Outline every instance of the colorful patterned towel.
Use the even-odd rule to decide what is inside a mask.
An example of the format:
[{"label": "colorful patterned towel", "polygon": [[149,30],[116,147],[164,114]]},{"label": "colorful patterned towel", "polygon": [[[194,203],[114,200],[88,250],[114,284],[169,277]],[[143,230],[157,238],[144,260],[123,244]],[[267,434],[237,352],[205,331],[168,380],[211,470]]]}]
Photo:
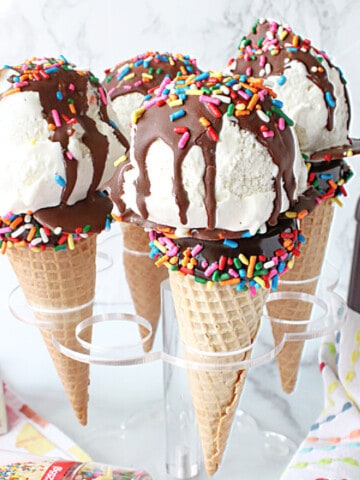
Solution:
[{"label": "colorful patterned towel", "polygon": [[346,321],[339,332],[324,339],[320,348],[319,357],[325,392],[325,407],[283,474],[280,480],[360,480],[360,315],[349,310]]},{"label": "colorful patterned towel", "polygon": [[7,433],[0,435],[0,449],[26,453],[34,455],[54,457],[82,461],[87,461],[91,460],[87,454],[67,436],[63,432],[43,418],[24,402],[4,383],[4,393],[7,416],[8,429]]}]

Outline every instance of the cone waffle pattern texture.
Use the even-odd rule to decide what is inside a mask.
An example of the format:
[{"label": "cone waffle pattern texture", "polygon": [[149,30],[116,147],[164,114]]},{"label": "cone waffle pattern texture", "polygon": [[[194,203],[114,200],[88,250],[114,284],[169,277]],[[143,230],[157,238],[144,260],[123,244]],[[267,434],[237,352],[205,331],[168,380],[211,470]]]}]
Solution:
[{"label": "cone waffle pattern texture", "polygon": [[[81,424],[87,424],[88,387],[89,381],[89,365],[72,359],[59,352],[55,347],[52,340],[53,335],[59,343],[72,350],[81,351],[75,336],[75,328],[80,321],[92,315],[92,304],[67,313],[63,312],[41,312],[36,309],[62,309],[81,306],[93,301],[95,290],[96,262],[96,236],[93,235],[76,243],[75,249],[55,252],[51,247],[41,252],[33,252],[30,248],[26,247],[8,249],[7,254],[28,302],[34,308],[34,314],[38,320],[49,322],[49,329],[42,326],[40,330],[69,400],[78,419]],[[83,340],[91,341],[91,330],[89,327],[82,336]]]},{"label": "cone waffle pattern texture", "polygon": [[[307,328],[306,324],[300,323],[296,323],[296,320],[306,320],[310,318],[312,307],[312,303],[295,299],[286,300],[268,301],[266,307],[269,315],[275,319],[290,320],[294,323],[288,324],[284,324],[272,322],[272,328],[275,345],[283,341],[284,334],[303,333]],[[296,385],[300,363],[304,345],[303,341],[290,341],[285,343],[277,356],[277,362],[279,370],[282,388],[284,392],[291,393],[294,389]],[[316,292],[317,281],[313,281],[295,286],[291,284],[284,284],[281,289],[283,291],[299,291],[312,295]]]},{"label": "cone waffle pattern texture", "polygon": [[[333,216],[333,203],[329,200],[325,200],[308,215],[302,221],[301,228],[306,238],[306,243],[302,246],[301,255],[294,263],[294,268],[288,271],[279,284],[279,291],[294,291],[314,295],[316,291],[318,280],[301,283],[297,283],[319,276],[321,272]],[[280,373],[283,392],[290,393],[295,389],[304,343],[300,341],[287,343],[277,357],[277,361]],[[268,302],[267,307],[269,315],[275,318],[297,321],[298,320],[309,320],[312,310],[312,303],[298,300],[282,300],[284,301]],[[282,340],[284,333],[304,332],[307,324],[293,325],[283,325],[279,323],[273,322],[272,326],[274,338],[277,343]]]},{"label": "cone waffle pattern texture", "polygon": [[[142,228],[136,225],[122,223],[121,225],[123,236],[123,260],[125,275],[130,291],[135,310],[138,315],[149,321],[152,326],[152,337],[142,345],[146,353],[151,350],[158,325],[161,305],[160,292],[160,283],[168,277],[167,269],[164,267],[159,268],[154,264],[154,260],[149,257],[149,238],[147,232]],[[139,330],[142,340],[150,333],[145,327],[139,325]]]},{"label": "cone waffle pattern texture", "polygon": [[[259,327],[263,307],[267,294],[264,290],[253,299],[248,292],[237,292],[234,287],[215,284],[209,290],[206,285],[195,282],[190,276],[183,276],[177,272],[170,272],[169,277],[181,339],[186,346],[207,352],[231,352],[249,346],[255,338]],[[220,465],[246,376],[246,370],[221,370],[217,371],[188,370],[189,384],[198,425],[206,471],[211,476],[217,471]],[[222,357],[221,362],[241,361],[249,357],[251,350],[241,355]],[[188,359],[200,359],[190,354],[186,354]],[[209,362],[213,363],[217,360],[212,357]]]}]

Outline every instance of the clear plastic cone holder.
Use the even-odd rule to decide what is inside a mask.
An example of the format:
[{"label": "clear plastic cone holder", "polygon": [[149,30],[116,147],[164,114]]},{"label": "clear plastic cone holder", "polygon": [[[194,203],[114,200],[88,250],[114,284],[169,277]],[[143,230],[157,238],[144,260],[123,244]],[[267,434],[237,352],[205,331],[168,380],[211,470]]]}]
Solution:
[{"label": "clear plastic cone holder", "polygon": [[[160,347],[144,354],[143,346],[152,334],[151,323],[128,310],[129,304],[120,302],[108,304],[95,296],[93,303],[94,315],[81,321],[74,330],[79,346],[78,350],[70,349],[53,338],[54,345],[65,355],[78,361],[96,365],[126,367],[154,362],[163,362],[163,403],[153,410],[133,416],[121,427],[121,437],[116,437],[119,432],[114,430],[111,440],[111,446],[126,441],[128,455],[134,454],[134,463],[139,464],[139,442],[144,428],[155,430],[157,440],[153,442],[152,462],[148,465],[141,465],[157,480],[168,480],[207,479],[202,460],[202,454],[193,406],[188,385],[187,370],[212,371],[245,370],[249,371],[273,362],[286,343],[304,341],[322,337],[339,328],[346,318],[346,303],[335,291],[338,279],[338,271],[327,263],[319,280],[316,295],[301,293],[301,281],[298,291],[271,292],[267,301],[303,301],[313,304],[311,318],[300,320],[304,327],[303,332],[285,332],[294,323],[287,319],[272,318],[267,312],[265,305],[260,328],[255,342],[239,351],[210,353],[189,349],[181,342],[168,281],[162,282],[162,312],[159,332],[163,332]],[[249,480],[261,478],[278,479],[296,449],[296,443],[280,432],[261,428],[253,416],[243,411],[241,397],[221,466],[212,479],[245,478]],[[63,309],[57,311],[32,308],[27,304],[21,290],[18,286],[9,296],[9,306],[13,315],[20,320],[41,328],[52,328],[45,320],[38,321],[36,317],[37,310],[41,311],[42,319],[47,310],[51,315],[64,313]],[[112,258],[99,251],[98,256],[99,264],[98,273],[110,270]],[[284,334],[280,342],[276,343],[271,334],[271,324],[280,322],[284,327]],[[148,336],[141,340],[138,332],[139,324],[149,330]],[[83,335],[88,328],[92,328],[94,339],[90,342],[84,340]],[[100,336],[101,342],[95,341],[94,332],[101,326],[105,328]],[[86,307],[82,306],[66,309],[66,313]],[[252,355],[244,361],[244,355],[249,349]],[[242,396],[246,396],[246,383]]]}]

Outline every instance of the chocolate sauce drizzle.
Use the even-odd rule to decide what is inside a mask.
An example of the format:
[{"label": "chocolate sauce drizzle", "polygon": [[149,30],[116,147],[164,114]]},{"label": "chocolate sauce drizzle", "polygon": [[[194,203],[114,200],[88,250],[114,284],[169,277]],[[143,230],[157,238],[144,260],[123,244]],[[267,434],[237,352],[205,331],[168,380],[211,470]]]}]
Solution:
[{"label": "chocolate sauce drizzle", "polygon": [[[23,87],[22,92],[30,91],[38,93],[43,112],[44,117],[49,124],[54,124],[52,111],[55,107],[61,117],[61,115],[71,116],[69,108],[69,103],[73,103],[76,109],[76,120],[84,129],[82,140],[90,150],[94,174],[89,190],[94,192],[104,171],[106,159],[108,151],[108,141],[106,137],[99,132],[93,119],[87,116],[88,105],[88,101],[86,93],[89,80],[87,76],[81,76],[74,71],[60,69],[59,71],[52,74],[48,79],[36,82],[32,82],[27,86]],[[62,197],[62,203],[66,203],[72,192],[77,180],[77,172],[79,163],[75,158],[68,160],[65,154],[68,148],[70,138],[75,132],[71,124],[62,121],[62,126],[58,127],[49,138],[52,142],[58,142],[61,144],[64,156],[66,171],[66,184],[63,190]],[[63,96],[62,101],[56,101],[56,94],[59,90]],[[75,88],[70,90],[68,86],[73,84]]]},{"label": "chocolate sauce drizzle", "polygon": [[[205,191],[204,205],[206,205],[208,230],[215,230],[216,210],[215,185],[216,167],[216,142],[207,133],[206,127],[201,124],[199,119],[203,117],[212,118],[212,127],[220,135],[223,121],[223,115],[226,115],[227,103],[222,103],[218,107],[222,114],[220,118],[211,117],[207,102],[201,102],[197,96],[189,95],[182,106],[172,108],[165,104],[160,107],[154,106],[147,110],[137,124],[134,145],[134,155],[139,167],[140,174],[136,182],[137,204],[142,217],[145,221],[149,215],[146,206],[146,198],[150,193],[150,182],[147,174],[146,159],[148,151],[153,142],[160,138],[172,149],[174,157],[174,169],[173,190],[182,224],[186,224],[189,201],[183,184],[181,170],[184,159],[194,145],[201,147],[205,162],[205,172],[203,180]],[[278,167],[278,173],[274,180],[275,199],[272,213],[269,221],[269,225],[275,225],[279,216],[281,203],[281,193],[280,186],[282,181],[289,200],[292,201],[296,183],[293,171],[294,149],[293,132],[288,128],[280,132],[277,125],[278,116],[272,113],[267,127],[275,132],[273,138],[265,138],[259,130],[263,123],[254,109],[248,116],[238,117],[238,123],[234,122],[234,128],[244,129],[254,134],[256,138],[269,152],[274,162]],[[173,131],[176,124],[186,125],[190,133],[189,141],[183,149],[178,148],[179,135]],[[179,110],[184,110],[187,114],[176,122],[169,121],[169,115]],[[269,111],[272,104],[268,94],[260,107],[265,111]]]},{"label": "chocolate sauce drizzle", "polygon": [[[49,139],[54,142],[60,142],[62,149],[66,176],[59,206],[44,209],[34,212],[34,216],[48,226],[52,228],[65,225],[73,231],[77,226],[91,223],[92,227],[98,231],[103,229],[106,217],[111,210],[111,202],[98,194],[97,190],[104,172],[109,146],[109,139],[99,131],[94,120],[88,116],[89,102],[87,94],[89,86],[95,88],[92,101],[96,102],[100,120],[106,123],[110,123],[106,107],[102,101],[98,89],[101,83],[89,72],[78,72],[66,63],[57,67],[51,68],[51,64],[36,63],[32,65],[11,67],[19,76],[13,75],[7,80],[16,85],[20,76],[28,75],[27,82],[21,86],[21,92],[34,92],[38,93],[42,108],[43,116],[49,125],[57,128],[49,129]],[[84,131],[81,140],[89,148],[93,169],[93,176],[83,206],[76,204],[77,208],[68,205],[68,200],[76,185],[78,174],[79,160],[75,158],[68,159],[67,154],[70,138],[76,131],[72,126],[76,123],[80,124]],[[118,140],[125,148],[129,147],[127,140],[118,130],[114,129],[114,134]],[[62,125],[55,125],[53,110],[57,112]],[[102,227],[95,216],[100,212]],[[86,212],[85,205],[93,209]],[[48,68],[51,74],[46,72]],[[37,78],[30,72],[34,72]],[[69,109],[72,103],[73,109]]]},{"label": "chocolate sauce drizzle", "polygon": [[[324,101],[328,111],[326,129],[332,131],[334,124],[334,113],[335,107],[329,104],[326,97],[328,91],[331,95],[336,105],[336,99],[333,85],[329,79],[325,69],[321,63],[324,57],[323,53],[317,50],[311,45],[309,40],[305,40],[289,31],[287,35],[283,40],[279,38],[278,31],[273,34],[277,41],[275,45],[279,51],[276,55],[272,55],[270,51],[261,47],[266,46],[264,39],[273,31],[270,22],[266,22],[262,23],[258,22],[252,30],[246,37],[245,43],[253,49],[253,53],[248,60],[244,55],[246,51],[246,47],[239,46],[240,53],[235,63],[234,73],[244,74],[249,66],[252,70],[252,75],[258,76],[262,70],[264,78],[271,75],[283,75],[288,67],[287,64],[289,61],[300,61],[306,68],[307,74],[307,78],[317,86],[323,93]],[[260,56],[266,56],[266,62],[271,65],[271,69],[270,73],[265,73],[264,66],[260,65]],[[325,57],[331,67],[334,67],[326,56]],[[345,88],[345,93],[348,105],[347,93]]]}]

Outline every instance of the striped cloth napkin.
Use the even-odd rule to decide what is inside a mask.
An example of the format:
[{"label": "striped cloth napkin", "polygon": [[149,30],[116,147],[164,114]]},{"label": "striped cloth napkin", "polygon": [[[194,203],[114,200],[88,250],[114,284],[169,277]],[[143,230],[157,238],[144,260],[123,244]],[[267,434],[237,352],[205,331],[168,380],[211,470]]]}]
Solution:
[{"label": "striped cloth napkin", "polygon": [[307,436],[282,475],[280,480],[360,480],[360,315],[349,309],[346,321],[339,331],[325,338],[321,345],[319,353],[320,368],[322,375],[324,388],[325,406],[317,420],[312,426]]}]

